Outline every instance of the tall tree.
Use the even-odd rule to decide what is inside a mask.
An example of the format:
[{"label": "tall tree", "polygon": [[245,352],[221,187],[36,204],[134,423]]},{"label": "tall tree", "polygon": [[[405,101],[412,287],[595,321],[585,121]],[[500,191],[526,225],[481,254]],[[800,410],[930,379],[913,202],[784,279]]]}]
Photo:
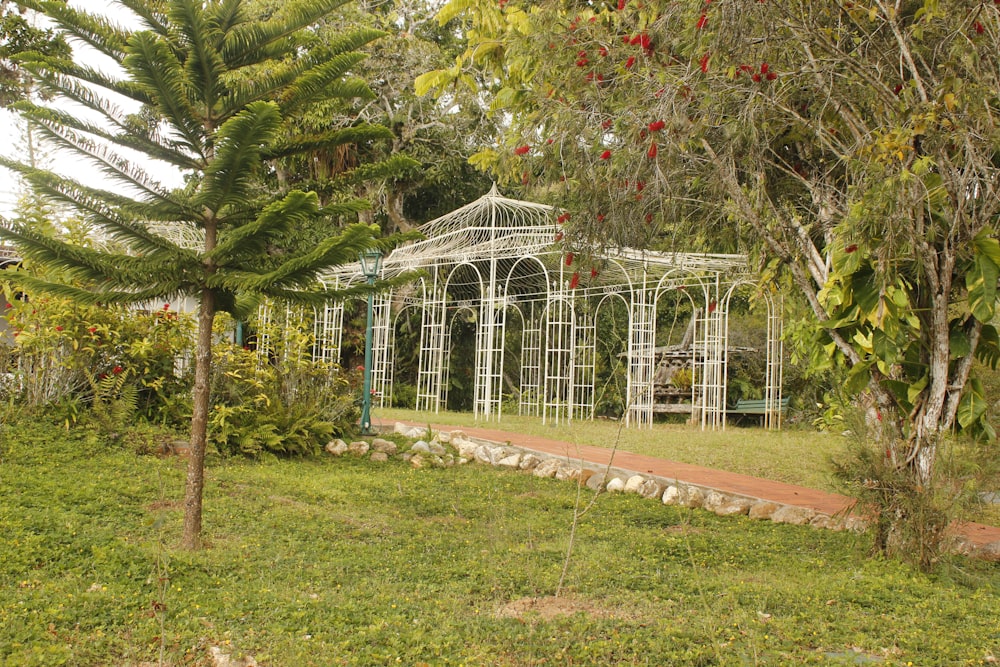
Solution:
[{"label": "tall tree", "polygon": [[[53,99],[82,105],[88,113],[72,114],[66,107],[22,101],[17,106],[47,141],[96,165],[114,184],[106,188],[92,187],[66,176],[4,160],[3,164],[20,172],[38,194],[72,207],[122,251],[80,247],[54,239],[26,226],[5,224],[0,236],[16,243],[26,258],[61,267],[74,283],[54,283],[26,275],[19,278],[28,287],[62,294],[91,303],[142,303],[181,294],[195,296],[199,304],[191,446],[185,495],[184,546],[196,549],[200,544],[213,320],[218,310],[240,314],[262,296],[314,304],[346,295],[320,286],[318,276],[329,266],[354,260],[363,248],[390,248],[394,239],[380,239],[373,227],[355,222],[333,234],[329,220],[352,220],[369,205],[359,198],[321,203],[315,193],[295,189],[273,196],[259,181],[274,160],[324,147],[375,142],[392,138],[385,128],[344,119],[344,125],[310,136],[286,132],[287,117],[324,99],[370,97],[368,85],[350,74],[364,56],[356,50],[383,35],[372,29],[345,30],[323,48],[303,53],[299,46],[312,25],[345,4],[345,0],[305,0],[287,3],[268,20],[250,20],[242,0],[119,0],[115,9],[135,14],[142,27],[128,30],[106,17],[76,10],[56,0],[26,0],[20,4],[47,16],[62,34],[87,45],[122,65],[123,77],[112,76],[82,61],[26,56],[21,65]],[[187,175],[188,188],[169,192],[120,153],[123,148],[169,164]],[[131,114],[120,106],[123,97],[139,110]],[[380,165],[365,165],[369,174],[380,173]],[[324,228],[322,237],[301,230]]]},{"label": "tall tree", "polygon": [[472,41],[462,63],[419,78],[420,91],[462,85],[468,67],[489,72],[494,111],[513,118],[504,144],[479,153],[477,160],[513,181],[521,181],[573,212],[566,239],[586,247],[607,243],[650,244],[701,239],[716,246],[734,239],[761,258],[766,283],[778,273],[810,304],[814,367],[838,364],[847,368],[848,390],[869,392],[888,437],[886,456],[893,465],[912,474],[917,489],[932,476],[940,436],[957,426],[992,437],[982,387],[971,374],[976,356],[995,366],[1000,358],[997,330],[990,322],[996,310],[1000,252],[996,232],[1000,207],[1000,10],[998,2],[925,0],[815,3],[807,0],[629,1],[592,5],[451,0],[441,11],[441,21],[466,16]]}]

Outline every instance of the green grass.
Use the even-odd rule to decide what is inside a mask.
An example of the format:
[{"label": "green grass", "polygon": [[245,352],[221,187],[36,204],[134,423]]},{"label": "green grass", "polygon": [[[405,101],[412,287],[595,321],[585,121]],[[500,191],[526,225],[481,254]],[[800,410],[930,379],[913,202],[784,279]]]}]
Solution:
[{"label": "green grass", "polygon": [[801,429],[770,431],[759,428],[730,426],[724,431],[702,431],[699,427],[659,423],[650,428],[621,428],[618,422],[603,420],[577,420],[567,424],[543,425],[538,417],[503,416],[500,422],[477,421],[470,413],[443,412],[436,415],[401,409],[375,409],[372,422],[391,428],[396,420],[424,423],[495,429],[601,447],[612,447],[620,436],[619,449],[638,454],[647,455],[831,491],[839,490],[830,473],[829,458],[842,452],[848,443],[844,436]]},{"label": "green grass", "polygon": [[36,424],[4,426],[0,452],[0,665],[63,665],[209,664],[208,646],[221,646],[235,655],[253,654],[260,665],[570,665],[851,664],[878,659],[893,665],[973,665],[1000,653],[1000,566],[960,561],[933,577],[866,556],[867,540],[861,536],[716,516],[628,496],[602,496],[580,523],[565,592],[583,611],[549,619],[533,614],[514,619],[497,613],[513,600],[552,595],[560,578],[577,489],[569,483],[476,466],[414,470],[398,460],[382,465],[349,458],[271,462],[214,461],[208,471],[205,524],[208,549],[195,553],[178,550],[184,461],[140,456],[105,445],[97,435]]}]

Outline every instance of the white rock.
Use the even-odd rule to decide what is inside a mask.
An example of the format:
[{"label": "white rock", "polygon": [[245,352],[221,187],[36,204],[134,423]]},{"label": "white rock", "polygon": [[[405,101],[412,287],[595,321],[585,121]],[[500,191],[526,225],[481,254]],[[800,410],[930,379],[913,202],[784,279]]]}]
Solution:
[{"label": "white rock", "polygon": [[521,460],[519,466],[520,470],[533,470],[540,464],[541,460],[538,456],[530,453],[526,453],[521,456]]},{"label": "white rock", "polygon": [[818,513],[810,508],[808,508],[786,505],[781,507],[772,514],[771,520],[777,523],[785,523],[793,525],[802,525],[806,524]]},{"label": "white rock", "polygon": [[478,446],[470,441],[466,440],[452,440],[452,444],[458,451],[460,456],[471,460],[475,458],[475,452]]},{"label": "white rock", "polygon": [[324,447],[325,451],[334,456],[341,456],[348,451],[348,446],[346,442],[340,439],[333,439]]},{"label": "white rock", "polygon": [[753,503],[748,512],[750,518],[762,520],[770,520],[774,512],[781,506],[776,503],[768,501],[758,501]]},{"label": "white rock", "polygon": [[414,468],[420,469],[426,466],[426,461],[421,454],[413,454],[409,460],[410,465]]},{"label": "white rock", "polygon": [[663,494],[662,499],[662,503],[666,505],[673,505],[680,504],[680,491],[676,485],[668,485]]},{"label": "white rock", "polygon": [[497,462],[497,466],[500,467],[510,468],[514,469],[518,468],[521,460],[521,456],[519,453],[515,453],[502,459]]},{"label": "white rock", "polygon": [[393,456],[397,453],[398,449],[397,445],[394,442],[380,438],[373,438],[371,445],[372,449],[377,452],[384,453],[389,456]]},{"label": "white rock", "polygon": [[370,455],[370,460],[374,462],[383,463],[388,461],[388,454],[382,451],[373,451]]},{"label": "white rock", "polygon": [[581,469],[575,466],[569,465],[560,465],[557,469],[555,475],[555,479],[562,481],[575,480],[580,476]]},{"label": "white rock", "polygon": [[542,461],[532,472],[534,476],[545,478],[550,478],[554,476],[561,465],[558,460],[553,458]]},{"label": "white rock", "polygon": [[442,431],[437,433],[435,437],[440,442],[446,444],[450,443],[452,439],[452,435],[450,432]]},{"label": "white rock", "polygon": [[646,481],[644,477],[640,475],[632,475],[625,481],[624,492],[638,494],[640,488],[645,481]]},{"label": "white rock", "polygon": [[606,490],[609,492],[623,492],[625,488],[625,481],[618,477],[614,477],[606,483]]},{"label": "white rock", "polygon": [[428,445],[432,454],[440,456],[444,456],[447,452],[446,448],[438,442],[431,441]]},{"label": "white rock", "polygon": [[606,475],[602,472],[594,472],[586,481],[586,486],[590,489],[597,491],[602,490],[604,487],[606,479]]},{"label": "white rock", "polygon": [[402,435],[406,435],[410,432],[411,427],[401,422],[395,422],[394,427],[394,432]]},{"label": "white rock", "polygon": [[416,454],[431,454],[431,449],[428,442],[423,440],[419,440],[410,447],[410,451]]},{"label": "white rock", "polygon": [[644,498],[649,499],[662,497],[661,496],[663,492],[663,488],[661,484],[654,480],[648,479],[639,488],[638,493]]},{"label": "white rock", "polygon": [[348,446],[348,452],[357,456],[363,456],[367,454],[370,448],[369,442],[364,441],[353,441]]}]

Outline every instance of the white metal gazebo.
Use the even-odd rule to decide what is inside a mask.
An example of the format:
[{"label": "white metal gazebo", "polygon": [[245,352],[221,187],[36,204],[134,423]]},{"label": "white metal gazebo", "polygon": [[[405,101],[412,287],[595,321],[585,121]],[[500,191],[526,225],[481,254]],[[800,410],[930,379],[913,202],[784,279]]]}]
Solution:
[{"label": "white metal gazebo", "polygon": [[[737,288],[753,283],[743,255],[659,253],[625,249],[588,255],[586,267],[562,246],[559,212],[549,206],[505,198],[494,189],[465,207],[420,226],[425,239],[398,248],[382,262],[383,279],[416,269],[423,273],[416,285],[375,297],[373,387],[384,406],[391,399],[393,379],[393,312],[412,307],[420,310],[420,341],[416,408],[437,413],[444,404],[451,347],[449,323],[460,312],[476,321],[473,406],[477,419],[500,420],[504,403],[503,371],[508,322],[521,324],[518,412],[554,422],[595,417],[596,313],[612,299],[624,304],[628,316],[625,418],[628,425],[650,426],[657,411],[689,411],[692,422],[711,429],[725,427],[729,305]],[[693,315],[685,354],[691,363],[690,399],[672,407],[657,401],[657,364],[663,362],[663,346],[657,347],[657,302],[671,292],[689,300]],[[781,321],[777,302],[765,291],[756,292],[767,306],[766,376],[761,379],[764,386],[764,426],[780,427],[781,383]],[[318,355],[327,359],[338,359],[344,304],[329,304],[314,318]],[[325,278],[331,284],[344,286],[363,280],[359,264],[341,266]]]}]

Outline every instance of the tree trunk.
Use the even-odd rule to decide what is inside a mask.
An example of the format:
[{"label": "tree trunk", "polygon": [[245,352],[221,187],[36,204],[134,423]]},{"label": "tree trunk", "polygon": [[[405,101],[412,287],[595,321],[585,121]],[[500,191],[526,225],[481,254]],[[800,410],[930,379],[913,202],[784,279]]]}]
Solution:
[{"label": "tree trunk", "polygon": [[190,438],[190,450],[188,462],[184,506],[183,548],[195,550],[201,548],[202,504],[204,481],[204,464],[206,445],[208,415],[210,404],[210,383],[212,334],[215,311],[214,295],[209,288],[202,291],[198,320],[198,329],[195,358],[195,379],[193,395],[193,408]]}]

